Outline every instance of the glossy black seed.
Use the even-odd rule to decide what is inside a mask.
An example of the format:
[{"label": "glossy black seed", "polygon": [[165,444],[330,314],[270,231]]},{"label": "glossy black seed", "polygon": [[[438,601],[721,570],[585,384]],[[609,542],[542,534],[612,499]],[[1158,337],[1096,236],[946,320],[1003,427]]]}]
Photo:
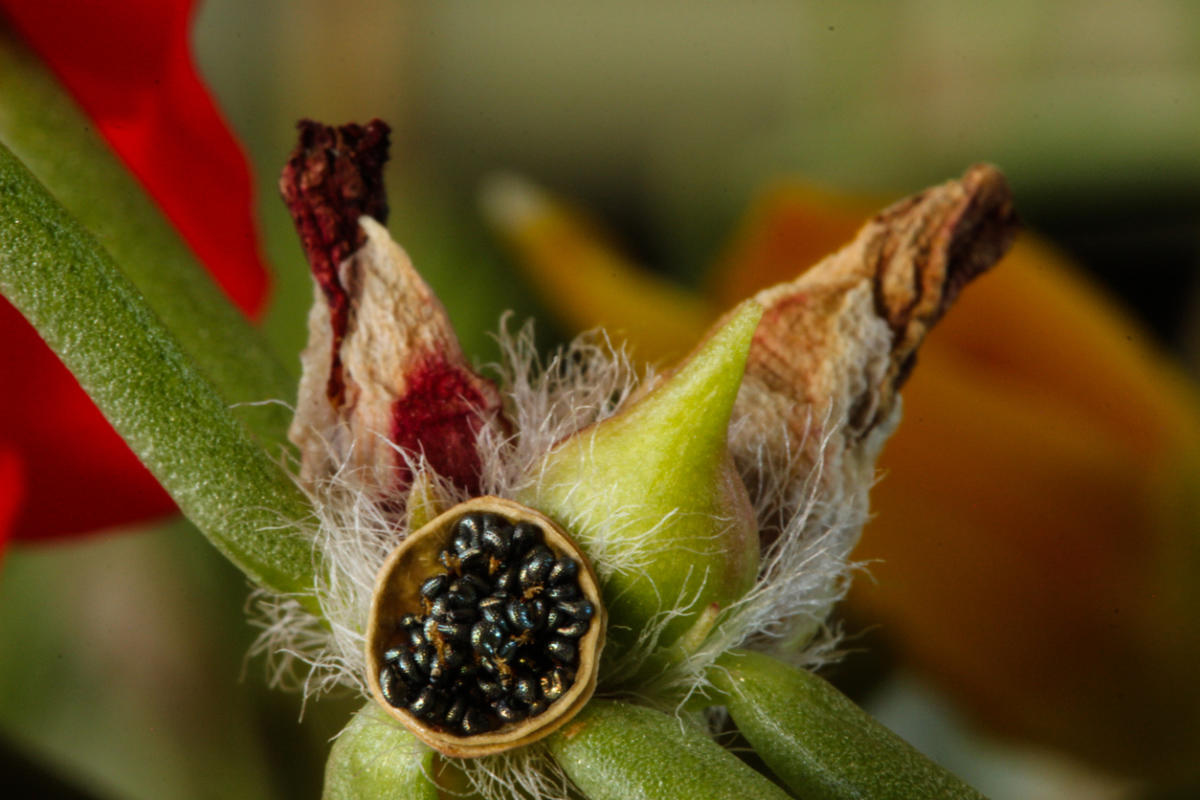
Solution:
[{"label": "glossy black seed", "polygon": [[384,666],[380,671],[379,680],[381,692],[385,700],[394,707],[400,707],[404,704],[408,688],[402,679],[398,671],[394,666],[389,664]]},{"label": "glossy black seed", "polygon": [[432,662],[436,651],[432,646],[426,645],[413,650],[411,656],[423,673],[428,674],[431,668]]},{"label": "glossy black seed", "polygon": [[537,618],[533,604],[519,599],[513,599],[508,602],[505,609],[507,619],[514,631],[531,631],[544,619]]},{"label": "glossy black seed", "polygon": [[565,664],[571,664],[575,662],[577,655],[577,649],[575,645],[571,640],[563,638],[552,638],[545,646],[546,652],[554,659],[560,663]]},{"label": "glossy black seed", "polygon": [[485,679],[481,679],[477,682],[477,686],[480,692],[485,698],[493,700],[501,697],[506,694],[505,690],[499,681]]},{"label": "glossy black seed", "polygon": [[492,710],[501,721],[506,724],[517,722],[526,717],[526,712],[517,706],[501,698],[492,704]]},{"label": "glossy black seed", "polygon": [[464,592],[447,589],[443,596],[448,607],[456,610],[469,609],[473,607],[475,602],[475,597],[469,596]]},{"label": "glossy black seed", "polygon": [[505,597],[492,595],[482,600],[477,604],[477,609],[481,618],[502,630],[507,630],[508,624],[505,610],[506,602]]},{"label": "glossy black seed", "polygon": [[469,594],[473,593],[475,600],[479,600],[489,594],[491,590],[489,584],[486,580],[479,576],[471,574],[467,574],[460,577],[455,583],[458,589],[465,594]]},{"label": "glossy black seed", "polygon": [[420,594],[425,598],[432,601],[444,592],[451,582],[451,577],[445,573],[440,573],[423,581],[420,587]]},{"label": "glossy black seed", "polygon": [[525,675],[518,678],[514,684],[513,693],[514,697],[527,705],[538,700],[540,695],[540,688],[537,680],[532,675]]},{"label": "glossy black seed", "polygon": [[545,711],[548,707],[548,703],[542,700],[537,700],[527,705],[528,717],[537,716]]},{"label": "glossy black seed", "polygon": [[589,620],[574,620],[568,624],[560,626],[554,629],[558,636],[570,639],[580,638],[586,634],[591,624]]},{"label": "glossy black seed", "polygon": [[[465,606],[474,605],[480,598],[480,592],[478,588],[478,578],[472,581],[468,581],[461,578],[452,582],[447,588],[447,592],[453,599],[455,603],[461,603]],[[476,577],[474,576],[464,576],[467,577]]]},{"label": "glossy black seed", "polygon": [[502,560],[506,558],[510,549],[510,535],[508,531],[496,528],[485,530],[480,536],[480,547],[491,556],[497,559]]},{"label": "glossy black seed", "polygon": [[468,622],[439,622],[437,626],[438,633],[440,634],[444,642],[453,642],[465,644],[469,644],[471,635],[472,625]]},{"label": "glossy black seed", "polygon": [[546,619],[546,627],[550,629],[555,629],[573,620],[555,604],[548,608]]},{"label": "glossy black seed", "polygon": [[493,580],[493,585],[496,593],[507,594],[514,594],[518,592],[520,587],[519,574],[519,568],[514,566],[497,573]]},{"label": "glossy black seed", "polygon": [[544,595],[547,599],[555,601],[569,601],[577,599],[580,594],[577,584],[571,583],[563,583],[565,584],[553,585],[544,591]]},{"label": "glossy black seed", "polygon": [[465,515],[456,522],[453,529],[452,542],[457,550],[460,541],[467,545],[458,552],[477,545],[481,535],[487,525],[486,518],[491,515],[480,513],[471,513]]},{"label": "glossy black seed", "polygon": [[422,620],[417,614],[406,614],[401,617],[398,624],[402,628],[409,629],[415,627],[420,627]]},{"label": "glossy black seed", "polygon": [[540,587],[546,580],[555,562],[553,555],[549,549],[543,545],[539,545],[526,555],[521,567],[519,575],[520,585],[523,590],[528,590],[534,587]]},{"label": "glossy black seed", "polygon": [[409,630],[406,639],[406,643],[410,649],[415,648],[428,643],[428,640],[422,628],[418,627]]},{"label": "glossy black seed", "polygon": [[468,698],[460,696],[451,703],[443,718],[443,722],[448,726],[452,728],[459,725],[469,707],[469,703]]},{"label": "glossy black seed", "polygon": [[561,668],[555,668],[549,672],[542,674],[539,680],[542,697],[548,702],[553,702],[562,696],[570,686],[571,682],[566,671]]},{"label": "glossy black seed", "polygon": [[452,549],[441,551],[438,555],[438,561],[449,571],[457,573],[459,566],[459,559]]},{"label": "glossy black seed", "polygon": [[516,640],[511,639],[504,642],[500,646],[496,648],[495,657],[497,660],[506,662],[510,660],[515,656],[520,645]]},{"label": "glossy black seed", "polygon": [[471,629],[469,637],[470,644],[475,652],[484,656],[493,656],[496,650],[505,640],[504,633],[494,624],[484,621],[476,622]]},{"label": "glossy black seed", "polygon": [[427,677],[424,671],[418,665],[411,652],[403,652],[398,657],[394,663],[401,678],[407,683],[413,685],[419,685],[424,683]]},{"label": "glossy black seed", "polygon": [[421,631],[421,640],[418,641],[410,637],[414,648],[436,641],[438,635],[437,628],[440,620],[433,616],[429,616],[424,619]]},{"label": "glossy black seed", "polygon": [[589,620],[593,617],[595,609],[592,603],[584,598],[579,600],[559,602],[558,606],[563,612],[574,619]]},{"label": "glossy black seed", "polygon": [[529,523],[518,523],[513,529],[511,540],[510,551],[513,555],[520,556],[535,546],[543,543],[544,537],[542,529]]},{"label": "glossy black seed", "polygon": [[496,726],[491,717],[481,710],[475,708],[471,708],[466,711],[460,725],[460,729],[464,735],[476,735],[494,730]]},{"label": "glossy black seed", "polygon": [[572,583],[577,579],[579,571],[579,565],[575,560],[565,556],[556,560],[549,573],[547,580],[549,583],[556,586],[561,584]]},{"label": "glossy black seed", "polygon": [[438,694],[434,688],[430,686],[426,686],[418,692],[416,697],[410,702],[408,708],[410,712],[419,717],[427,719],[433,718],[436,714],[438,699]]},{"label": "glossy black seed", "polygon": [[383,661],[386,663],[395,662],[403,651],[401,648],[389,648],[383,655]]},{"label": "glossy black seed", "polygon": [[485,575],[488,573],[489,557],[483,550],[476,547],[463,552],[459,557],[459,567],[462,573],[480,575]]}]

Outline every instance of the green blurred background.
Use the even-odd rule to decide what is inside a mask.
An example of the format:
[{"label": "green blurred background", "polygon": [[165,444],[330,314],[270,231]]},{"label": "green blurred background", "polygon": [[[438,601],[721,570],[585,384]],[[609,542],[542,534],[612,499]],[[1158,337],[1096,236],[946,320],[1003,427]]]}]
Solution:
[{"label": "green blurred background", "polygon": [[[483,228],[474,199],[480,179],[497,168],[521,171],[596,211],[640,260],[686,282],[697,282],[757,188],[773,176],[796,175],[841,190],[898,195],[956,175],[971,161],[992,160],[1008,174],[1027,225],[1061,245],[1129,305],[1195,372],[1200,341],[1196,310],[1200,245],[1200,4],[1181,0],[1133,2],[778,2],[387,2],[383,0],[207,0],[194,25],[197,60],[256,169],[264,244],[278,281],[266,329],[282,353],[298,353],[311,291],[303,258],[273,183],[302,116],[333,123],[381,117],[394,127],[390,227],[445,302],[469,353],[485,362],[496,355],[489,335],[502,309],[537,314],[530,292]],[[111,534],[70,545],[13,548],[0,576],[0,767],[28,783],[32,797],[148,798],[317,797],[327,741],[354,705],[346,698],[309,704],[301,724],[299,696],[266,690],[264,661],[245,657],[255,632],[245,621],[246,582],[182,522],[154,530]],[[869,696],[871,709],[903,735],[995,798],[1166,798],[1051,753],[993,741],[971,729],[935,691],[908,674],[890,674]],[[549,345],[565,333],[543,323],[540,340]]]}]

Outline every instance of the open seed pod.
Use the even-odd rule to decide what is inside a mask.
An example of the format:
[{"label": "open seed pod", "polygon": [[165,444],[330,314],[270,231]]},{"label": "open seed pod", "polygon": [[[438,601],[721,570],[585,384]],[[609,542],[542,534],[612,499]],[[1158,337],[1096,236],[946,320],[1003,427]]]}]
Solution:
[{"label": "open seed pod", "polygon": [[536,741],[565,724],[582,708],[594,691],[606,620],[595,575],[584,554],[562,529],[537,511],[512,501],[488,495],[459,504],[414,532],[389,555],[378,576],[367,631],[366,659],[370,690],[383,709],[443,755],[470,757],[495,753]]}]

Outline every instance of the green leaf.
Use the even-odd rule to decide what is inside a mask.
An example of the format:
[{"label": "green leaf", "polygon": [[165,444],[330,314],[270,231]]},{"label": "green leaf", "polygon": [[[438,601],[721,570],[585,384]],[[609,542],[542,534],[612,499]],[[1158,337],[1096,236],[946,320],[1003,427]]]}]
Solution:
[{"label": "green leaf", "polygon": [[433,773],[433,752],[397,723],[390,719],[373,703],[369,703],[355,716],[336,740],[327,761],[323,800],[439,800],[437,785],[429,778]]},{"label": "green leaf", "polygon": [[983,796],[938,765],[930,761],[818,676],[789,666],[761,653],[737,651],[724,655],[709,675],[737,726],[766,764],[796,793],[807,800],[895,800],[978,799]]},{"label": "green leaf", "polygon": [[[199,369],[229,404],[271,400],[295,401],[295,381],[261,335],[224,296],[163,215],[105,143],[48,70],[0,25],[0,139],[57,199],[100,242]],[[238,407],[235,413],[266,446],[282,446],[290,416],[288,409],[278,404]]]},{"label": "green leaf", "polygon": [[550,750],[568,775],[590,800],[678,800],[682,798],[702,798],[706,800],[785,800],[786,794],[762,775],[751,769],[700,731],[672,716],[632,704],[594,700],[571,722],[547,739]]},{"label": "green leaf", "polygon": [[[0,292],[24,314],[185,513],[228,557],[259,584],[284,593],[311,589],[313,567],[309,544],[289,525],[310,515],[309,502],[282,469],[231,414],[226,397],[222,397],[91,235],[55,201],[8,149],[0,145]],[[12,386],[7,391],[30,391],[29,387]]]}]

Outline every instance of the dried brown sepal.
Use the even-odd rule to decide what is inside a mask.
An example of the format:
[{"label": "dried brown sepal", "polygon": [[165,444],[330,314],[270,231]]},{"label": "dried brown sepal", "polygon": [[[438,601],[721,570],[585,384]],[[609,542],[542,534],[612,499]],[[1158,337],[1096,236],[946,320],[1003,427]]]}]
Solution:
[{"label": "dried brown sepal", "polygon": [[1010,191],[1002,175],[993,166],[975,165],[959,179],[909,197],[884,210],[864,226],[849,245],[810,268],[793,281],[764,290],[755,297],[766,309],[754,336],[738,411],[765,426],[782,417],[790,430],[790,446],[801,450],[787,458],[797,483],[812,473],[821,475],[820,501],[864,508],[876,454],[895,423],[898,410],[897,391],[912,370],[920,342],[966,284],[994,264],[1009,248],[1017,227]]},{"label": "dried brown sepal", "polygon": [[[366,243],[338,266],[338,276],[347,298],[345,328],[340,340],[332,323],[333,308],[318,280],[309,320],[309,344],[301,356],[303,369],[295,418],[288,435],[301,450],[301,479],[311,487],[335,474],[377,494],[383,503],[407,486],[411,477],[404,454],[423,454],[432,468],[468,493],[478,493],[480,460],[474,444],[479,429],[497,419],[501,403],[496,387],[470,370],[443,306],[415,270],[407,256],[382,226],[365,216],[358,221]],[[335,404],[325,390],[336,362],[342,366],[342,401]]]},{"label": "dried brown sepal", "polygon": [[338,350],[347,326],[350,311],[348,292],[338,273],[339,265],[363,245],[365,238],[357,222],[364,214],[382,223],[386,223],[387,207],[382,174],[388,155],[390,128],[377,118],[364,126],[353,124],[336,127],[323,125],[310,120],[300,120],[298,142],[280,177],[279,188],[296,226],[313,275],[328,304],[331,328],[333,360],[326,387],[329,400],[337,407],[343,400],[342,370]]},{"label": "dried brown sepal", "polygon": [[[594,693],[608,623],[597,579],[587,556],[561,528],[542,513],[510,500],[486,495],[460,503],[408,536],[387,558],[377,577],[366,635],[367,677],[371,694],[383,709],[425,742],[445,756],[476,757],[505,751],[540,740],[565,724],[579,712]],[[512,523],[529,522],[542,529],[546,544],[556,556],[567,556],[579,563],[579,589],[596,610],[588,631],[579,641],[577,674],[571,687],[542,713],[482,734],[463,737],[432,726],[414,715],[387,702],[379,682],[385,651],[391,646],[404,615],[424,613],[420,591],[423,580],[445,570],[437,555],[450,543],[454,523],[472,511],[497,514]]]}]

